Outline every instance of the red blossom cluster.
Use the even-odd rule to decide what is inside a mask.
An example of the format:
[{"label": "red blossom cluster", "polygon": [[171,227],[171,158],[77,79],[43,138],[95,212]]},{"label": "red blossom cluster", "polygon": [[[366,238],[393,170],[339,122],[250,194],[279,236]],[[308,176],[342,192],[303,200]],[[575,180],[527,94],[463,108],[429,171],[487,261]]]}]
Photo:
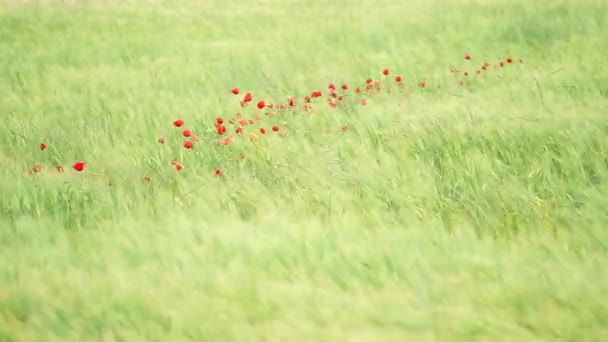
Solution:
[{"label": "red blossom cluster", "polygon": [[[369,100],[382,92],[389,93],[394,89],[405,89],[406,85],[401,75],[395,75],[392,81],[389,77],[391,71],[386,68],[380,71],[381,79],[367,78],[363,84],[352,88],[344,82],[338,87],[333,83],[328,84],[326,91],[316,90],[298,100],[295,96],[287,96],[284,103],[274,103],[267,100],[259,99],[255,104],[256,111],[248,117],[239,112],[226,121],[221,117],[217,117],[213,123],[215,135],[220,137],[215,141],[220,145],[228,145],[237,138],[243,138],[252,143],[259,138],[258,134],[262,136],[273,133],[280,137],[284,137],[286,133],[281,129],[289,127],[284,121],[282,125],[275,122],[270,126],[270,133],[263,125],[263,119],[279,118],[285,113],[307,113],[313,115],[315,107],[326,101],[328,108],[337,108],[343,105],[356,105],[365,106],[369,104]],[[181,130],[181,135],[184,140],[180,143],[186,151],[193,150],[201,140],[192,128],[184,128],[185,120],[177,119],[171,123],[176,128]],[[475,71],[459,70],[453,67],[449,70],[455,75],[463,75],[466,79],[472,76],[482,74],[490,69],[490,63],[484,61]],[[254,100],[253,92],[247,91],[238,102],[244,111]],[[512,56],[499,61],[493,66],[495,69],[504,67],[515,62]],[[87,165],[84,161],[77,161],[72,165],[72,169],[77,172],[84,172]],[[178,172],[184,170],[184,165],[174,158],[169,162]],[[36,165],[28,171],[29,174],[40,173],[44,170],[42,165]],[[417,86],[422,90],[428,86],[427,81],[423,79],[418,81]],[[165,137],[161,137],[157,140],[160,145],[167,145],[169,140]],[[237,86],[230,90],[235,97],[242,93]],[[214,170],[214,176],[219,177],[224,173],[220,168]],[[40,151],[45,151],[49,146],[43,142],[39,144]],[[57,173],[64,173],[63,166],[58,165],[54,167]],[[458,85],[463,86],[467,85],[465,79],[458,80]],[[465,55],[464,59],[469,62],[473,60],[472,55]],[[345,133],[349,130],[347,126],[342,126],[341,130]],[[145,175],[144,180],[150,181],[150,177]],[[113,181],[108,179],[108,185],[113,185]],[[523,63],[521,57],[518,63]],[[253,128],[249,126],[258,126]]]}]

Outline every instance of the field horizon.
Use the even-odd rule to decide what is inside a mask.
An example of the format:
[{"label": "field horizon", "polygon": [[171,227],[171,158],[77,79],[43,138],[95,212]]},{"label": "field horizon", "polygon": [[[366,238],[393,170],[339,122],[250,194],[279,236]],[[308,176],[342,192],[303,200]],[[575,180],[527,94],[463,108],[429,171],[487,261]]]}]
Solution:
[{"label": "field horizon", "polygon": [[608,338],[608,307],[602,300],[608,293],[608,144],[608,68],[605,62],[605,43],[608,39],[608,5],[602,1],[360,1],[357,5],[343,1],[188,1],[142,1],[0,2],[0,205],[0,341],[110,340],[127,341],[235,340],[420,341],[601,341]]}]

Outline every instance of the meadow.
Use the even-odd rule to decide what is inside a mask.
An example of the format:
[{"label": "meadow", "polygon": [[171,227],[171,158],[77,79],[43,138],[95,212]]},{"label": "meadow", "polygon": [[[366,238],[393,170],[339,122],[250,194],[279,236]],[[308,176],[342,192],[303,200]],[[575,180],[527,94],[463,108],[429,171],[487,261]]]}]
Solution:
[{"label": "meadow", "polygon": [[0,341],[258,341],[602,341],[608,339],[608,153],[608,4],[604,1],[365,0],[143,1],[0,1]]}]

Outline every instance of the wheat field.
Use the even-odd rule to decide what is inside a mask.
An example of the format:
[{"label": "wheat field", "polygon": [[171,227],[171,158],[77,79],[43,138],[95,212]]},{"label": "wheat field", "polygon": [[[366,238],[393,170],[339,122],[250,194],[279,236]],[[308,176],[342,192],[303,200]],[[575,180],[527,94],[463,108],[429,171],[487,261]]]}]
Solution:
[{"label": "wheat field", "polygon": [[608,339],[608,86],[608,4],[602,1],[333,0],[187,1],[0,1],[0,308],[0,341],[603,341]]}]

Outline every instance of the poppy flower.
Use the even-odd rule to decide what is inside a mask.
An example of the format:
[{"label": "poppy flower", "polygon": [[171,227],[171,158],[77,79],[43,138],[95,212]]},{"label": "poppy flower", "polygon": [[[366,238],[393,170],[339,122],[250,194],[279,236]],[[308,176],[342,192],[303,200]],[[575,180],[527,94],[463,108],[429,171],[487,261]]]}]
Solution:
[{"label": "poppy flower", "polygon": [[308,96],[305,96],[304,100],[307,104],[308,103],[311,101],[311,98]]},{"label": "poppy flower", "polygon": [[335,90],[336,88],[334,84],[332,83],[330,83],[328,87],[329,90],[333,90],[331,89]]},{"label": "poppy flower", "polygon": [[419,84],[419,85],[421,88],[425,88],[426,87],[426,83],[425,81],[421,81]]},{"label": "poppy flower", "polygon": [[238,95],[239,93],[239,89],[235,87],[235,89],[234,87],[231,91],[234,95]]},{"label": "poppy flower", "polygon": [[184,142],[184,148],[187,149],[192,149],[193,147],[193,142],[189,140]]},{"label": "poppy flower", "polygon": [[374,81],[370,78],[368,78],[366,81],[367,84],[370,84]]},{"label": "poppy flower", "polygon": [[505,63],[501,61],[499,64],[500,67],[504,67]]},{"label": "poppy flower", "polygon": [[216,129],[216,133],[219,135],[223,135],[226,131],[226,127],[222,125],[219,125]]},{"label": "poppy flower", "polygon": [[471,60],[472,59],[470,55],[465,55],[464,59],[465,57],[465,60]]},{"label": "poppy flower", "polygon": [[222,125],[224,122],[224,120],[220,117],[219,116],[216,120],[216,125]]},{"label": "poppy flower", "polygon": [[395,81],[398,82],[402,82],[402,77],[399,75],[398,74],[395,78]]},{"label": "poppy flower", "polygon": [[295,98],[290,96],[289,98],[288,96],[288,105],[292,107],[295,105]]},{"label": "poppy flower", "polygon": [[182,170],[183,168],[184,167],[180,164],[175,164],[175,167],[178,172]]},{"label": "poppy flower", "polygon": [[356,87],[355,92],[356,93],[360,93],[361,92],[361,88],[360,87]]},{"label": "poppy flower", "polygon": [[215,176],[220,176],[222,173],[223,172],[219,169],[216,169],[214,172]]},{"label": "poppy flower", "polygon": [[281,128],[277,125],[276,125],[272,127],[272,129],[274,132],[278,132],[280,129]]},{"label": "poppy flower", "polygon": [[508,62],[506,63],[510,63],[509,64],[513,62],[513,59],[509,57],[509,59],[508,57],[506,61]]},{"label": "poppy flower", "polygon": [[468,76],[469,74],[466,70],[464,73],[464,76]]},{"label": "poppy flower", "polygon": [[390,72],[389,73],[389,69],[384,69],[382,72],[383,75],[388,76]]},{"label": "poppy flower", "polygon": [[172,166],[173,165],[177,165],[178,164],[178,160],[175,158],[174,157],[171,161]]},{"label": "poppy flower", "polygon": [[260,133],[262,134],[266,134],[266,132],[265,127],[264,129],[263,127],[259,129]]},{"label": "poppy flower", "polygon": [[247,92],[244,97],[243,102],[246,103],[251,102],[253,99],[252,93],[248,92]]},{"label": "poppy flower", "polygon": [[48,146],[44,143],[40,143],[40,146],[39,146],[41,150],[45,150],[47,147]]},{"label": "poppy flower", "polygon": [[347,84],[343,84],[341,87],[342,90],[348,90],[349,86]]},{"label": "poppy flower", "polygon": [[243,132],[242,128],[240,127],[238,127],[235,132],[237,133],[235,134],[242,134]]},{"label": "poppy flower", "polygon": [[184,121],[182,120],[177,120],[173,122],[173,124],[175,127],[179,127],[178,128],[183,126],[184,125]]},{"label": "poppy flower", "polygon": [[257,108],[261,110],[264,109],[265,105],[265,102],[263,101],[259,101],[257,104]]},{"label": "poppy flower", "polygon": [[183,131],[182,134],[184,137],[188,137],[192,136],[192,131],[187,129]]},{"label": "poppy flower", "polygon": [[85,162],[77,162],[73,164],[73,169],[79,172],[82,172],[85,168],[86,165]]}]

